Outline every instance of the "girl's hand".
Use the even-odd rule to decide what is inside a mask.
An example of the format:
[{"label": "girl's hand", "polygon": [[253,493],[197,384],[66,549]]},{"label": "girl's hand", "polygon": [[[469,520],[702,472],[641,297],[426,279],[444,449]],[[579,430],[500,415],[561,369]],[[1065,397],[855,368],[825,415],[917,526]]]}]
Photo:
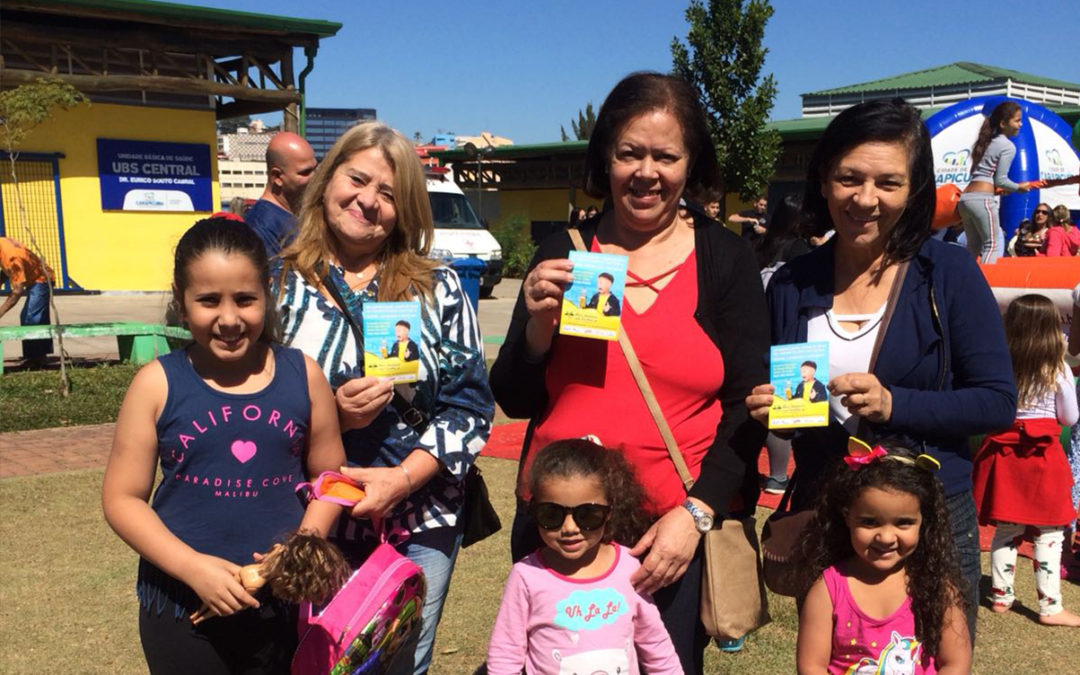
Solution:
[{"label": "girl's hand", "polygon": [[653,524],[632,549],[631,554],[637,557],[649,551],[641,566],[632,576],[630,582],[639,593],[650,594],[677,581],[685,572],[700,542],[701,535],[697,530],[690,512],[680,505],[670,511]]},{"label": "girl's hand", "polygon": [[410,494],[410,478],[400,466],[367,468],[351,467],[341,467],[340,472],[360,483],[365,491],[365,497],[352,508],[351,515],[356,518],[382,519],[402,500]]},{"label": "girl's hand", "polygon": [[769,418],[769,411],[774,399],[775,387],[771,384],[762,384],[753,388],[750,394],[746,398],[745,403],[751,417],[763,425],[767,427]]},{"label": "girl's hand", "polygon": [[392,382],[388,379],[367,376],[349,380],[339,387],[335,393],[335,397],[342,431],[367,427],[389,403],[394,393]]},{"label": "girl's hand", "polygon": [[190,586],[204,603],[203,607],[189,617],[195,624],[213,616],[227,616],[248,607],[259,607],[259,602],[245,590],[239,579],[240,566],[220,558],[204,554],[196,554],[182,580]]},{"label": "girl's hand", "polygon": [[887,423],[891,418],[892,397],[889,391],[874,375],[867,373],[849,373],[833,378],[827,386],[831,396],[839,396],[841,405],[845,407],[854,415],[861,416],[874,423]]}]

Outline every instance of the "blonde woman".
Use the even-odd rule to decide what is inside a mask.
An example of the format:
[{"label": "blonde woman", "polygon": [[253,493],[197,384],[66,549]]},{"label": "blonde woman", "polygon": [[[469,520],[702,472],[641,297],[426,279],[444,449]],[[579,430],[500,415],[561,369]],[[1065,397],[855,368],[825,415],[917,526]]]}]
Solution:
[{"label": "blonde woman", "polygon": [[1061,257],[1075,256],[1080,248],[1080,231],[1071,223],[1070,214],[1067,207],[1063,205],[1058,205],[1051,210],[1050,225],[1045,238],[1045,255]]},{"label": "blonde woman", "polygon": [[[402,528],[411,534],[397,549],[423,568],[428,585],[421,633],[413,661],[394,672],[424,674],[430,663],[433,640],[461,538],[462,480],[489,435],[494,403],[488,386],[481,336],[474,310],[453,271],[427,258],[434,230],[422,168],[411,143],[383,123],[358,124],[338,139],[313,176],[303,197],[297,239],[282,252],[278,293],[285,343],[301,349],[319,363],[334,389],[351,476],[365,484],[366,496],[342,522],[336,537],[347,555],[359,563],[372,544],[371,518],[384,518],[386,531]],[[414,300],[421,304],[421,326],[412,332],[419,345],[419,381],[395,386],[383,378],[364,376],[360,326],[363,307],[373,302]]]}]

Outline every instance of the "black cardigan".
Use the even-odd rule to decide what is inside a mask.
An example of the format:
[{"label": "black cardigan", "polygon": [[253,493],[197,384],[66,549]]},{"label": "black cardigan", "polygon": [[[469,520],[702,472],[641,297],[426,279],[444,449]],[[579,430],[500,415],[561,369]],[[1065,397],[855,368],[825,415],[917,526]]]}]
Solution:
[{"label": "black cardigan", "polygon": [[[770,327],[763,290],[753,250],[747,242],[717,222],[695,214],[695,246],[699,294],[694,318],[719,350],[724,362],[724,381],[717,394],[724,410],[713,442],[702,461],[701,472],[689,494],[706,502],[717,514],[728,513],[733,498],[742,486],[745,507],[752,513],[758,494],[756,463],[766,430],[748,416],[744,400],[754,386],[768,382],[767,358],[770,341]],[[525,328],[529,318],[522,291],[518,297],[504,344],[490,372],[490,383],[497,402],[508,416],[531,419],[522,454],[522,462],[531,438],[531,431],[549,403],[545,383],[546,359],[536,364],[526,358]],[[573,246],[566,231],[551,234],[541,244],[529,267],[530,272],[542,260],[566,258]],[[599,217],[579,226],[587,248],[592,245]]]}]

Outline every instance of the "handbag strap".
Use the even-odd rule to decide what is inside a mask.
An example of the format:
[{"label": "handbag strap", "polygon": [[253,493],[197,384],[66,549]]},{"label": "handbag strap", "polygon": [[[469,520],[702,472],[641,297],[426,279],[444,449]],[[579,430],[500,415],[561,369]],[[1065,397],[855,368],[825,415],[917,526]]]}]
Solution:
[{"label": "handbag strap", "polygon": [[[338,306],[350,327],[359,351],[359,363],[363,364],[364,338],[359,323],[353,315],[332,278],[328,274],[322,279],[322,284]],[[418,433],[422,433],[428,423],[428,418],[422,411],[408,403],[395,389],[394,394],[391,399],[391,403],[403,421]]]},{"label": "handbag strap", "polygon": [[[635,381],[644,399],[684,487],[688,492],[693,485],[694,481],[665,418],[649,382],[643,370],[625,330],[620,330],[618,334],[618,342],[623,352]],[[568,232],[572,242],[578,251],[587,251],[580,233],[576,228],[570,228]]]},{"label": "handbag strap", "polygon": [[[876,366],[882,345],[890,323],[895,311],[899,296],[910,264],[909,260],[900,262],[890,289],[884,313],[876,335],[869,362],[867,372],[872,374]],[[857,428],[857,436],[865,439],[869,437],[869,426],[865,418],[860,418]]]}]

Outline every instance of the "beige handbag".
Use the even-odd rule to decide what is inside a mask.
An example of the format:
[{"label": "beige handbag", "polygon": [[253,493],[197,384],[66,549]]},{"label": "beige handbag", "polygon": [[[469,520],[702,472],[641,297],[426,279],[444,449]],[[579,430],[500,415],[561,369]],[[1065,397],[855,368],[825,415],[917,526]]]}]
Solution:
[{"label": "beige handbag", "polygon": [[[749,517],[741,520],[717,518],[713,529],[705,534],[702,585],[700,595],[700,617],[709,636],[723,640],[736,640],[770,622],[764,583],[762,579],[755,518]],[[631,371],[652,416],[685,489],[689,491],[694,482],[625,330],[619,330],[618,340]],[[569,233],[576,250],[587,250],[578,230],[570,228]]]}]

